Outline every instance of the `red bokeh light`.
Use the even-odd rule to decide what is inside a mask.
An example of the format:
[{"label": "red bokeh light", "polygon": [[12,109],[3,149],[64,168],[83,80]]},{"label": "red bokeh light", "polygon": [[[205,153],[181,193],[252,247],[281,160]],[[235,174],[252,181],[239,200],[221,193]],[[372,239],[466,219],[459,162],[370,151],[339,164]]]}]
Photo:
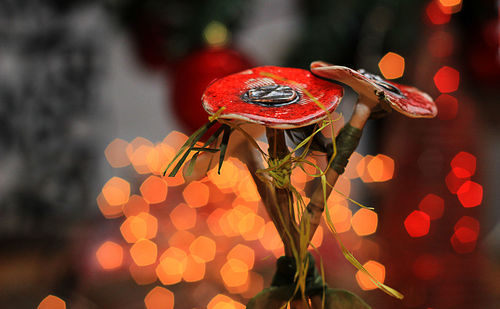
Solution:
[{"label": "red bokeh light", "polygon": [[430,1],[426,8],[426,14],[431,23],[435,25],[439,25],[444,24],[449,22],[451,17],[450,14],[444,13],[440,8],[438,4],[434,1]]},{"label": "red bokeh light", "polygon": [[456,193],[460,202],[462,206],[467,208],[479,206],[481,204],[483,196],[483,187],[479,184],[475,182],[471,181],[465,181],[460,187]]},{"label": "red bokeh light", "polygon": [[435,101],[436,104],[438,109],[438,113],[437,117],[442,120],[448,120],[455,119],[458,113],[458,100],[454,97],[450,95],[446,94],[441,94]]},{"label": "red bokeh light", "polygon": [[433,79],[436,86],[440,92],[444,93],[448,93],[456,91],[459,87],[460,75],[458,71],[448,66],[444,66],[438,70]]},{"label": "red bokeh light", "polygon": [[462,216],[457,222],[454,227],[454,229],[455,233],[458,229],[463,228],[467,228],[473,231],[477,234],[479,233],[480,228],[480,224],[478,220],[472,217],[468,216]]},{"label": "red bokeh light", "polygon": [[452,169],[447,175],[445,178],[445,182],[448,189],[451,193],[456,194],[461,186],[467,181],[468,181],[468,178],[459,178],[456,173],[461,174],[461,171],[454,169]]},{"label": "red bokeh light", "polygon": [[453,158],[450,164],[453,169],[455,169],[455,174],[460,178],[466,178],[470,177],[475,174],[476,168],[476,162],[477,160],[475,156],[467,152],[461,151]]},{"label": "red bokeh light", "polygon": [[462,216],[457,222],[454,227],[454,233],[451,238],[450,241],[453,248],[456,252],[461,254],[468,253],[474,251],[479,233],[480,228],[480,224],[478,220],[469,216]]},{"label": "red bokeh light", "polygon": [[412,266],[414,274],[419,278],[424,280],[428,280],[432,279],[436,277],[441,273],[442,269],[442,264],[440,260],[435,256],[428,254],[424,254],[417,257]]},{"label": "red bokeh light", "polygon": [[408,233],[412,237],[421,237],[426,235],[429,233],[430,225],[430,217],[425,212],[421,211],[415,210],[407,216],[404,222],[404,225]]},{"label": "red bokeh light", "polygon": [[441,218],[443,214],[444,210],[444,200],[440,197],[434,194],[427,194],[421,201],[419,204],[419,209],[423,211],[428,214],[431,220],[435,220]]}]

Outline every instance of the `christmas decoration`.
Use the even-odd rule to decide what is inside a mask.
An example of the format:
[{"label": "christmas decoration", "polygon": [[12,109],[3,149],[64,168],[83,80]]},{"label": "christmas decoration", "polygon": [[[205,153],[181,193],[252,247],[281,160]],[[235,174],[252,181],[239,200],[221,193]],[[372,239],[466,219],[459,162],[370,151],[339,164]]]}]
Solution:
[{"label": "christmas decoration", "polygon": [[[336,232],[326,207],[327,199],[339,177],[343,172],[360,139],[363,127],[370,116],[381,104],[386,111],[388,105],[411,117],[434,117],[437,111],[434,103],[430,97],[414,88],[392,84],[372,75],[362,74],[344,67],[333,66],[322,62],[313,62],[311,70],[320,76],[343,81],[359,92],[359,98],[350,121],[330,143],[321,135],[320,130],[332,125],[331,113],[341,99],[342,89],[336,84],[323,81],[313,77],[309,72],[292,68],[260,67],[228,76],[211,84],[203,95],[203,106],[210,115],[209,121],[190,137],[167,167],[164,174],[174,165],[168,176],[175,176],[186,160],[191,157],[187,174],[193,169],[200,153],[219,153],[219,174],[223,164],[231,132],[235,130],[244,132],[243,126],[246,121],[265,125],[269,149],[267,154],[250,135],[246,133],[250,143],[260,152],[267,164],[267,168],[259,168],[251,153],[247,153],[248,167],[266,209],[280,235],[285,248],[285,256],[278,259],[277,270],[270,288],[258,295],[249,303],[248,308],[264,308],[284,306],[289,302],[294,306],[311,302],[314,309],[326,305],[333,309],[341,293],[329,289],[316,269],[314,260],[307,250],[325,209],[328,225],[339,243],[345,257],[378,287],[387,293],[398,298],[403,298],[402,294],[380,282],[346,249]],[[321,183],[309,197],[309,203],[305,203],[303,197],[290,182],[290,176],[295,168],[303,168],[304,163],[315,167],[315,173],[310,175],[321,179]],[[327,153],[327,167],[323,170],[305,158],[310,150],[322,150]],[[211,134],[202,146],[197,143],[217,121],[222,124],[215,133]],[[283,127],[291,130],[290,136],[295,144],[291,151],[287,148]],[[352,298],[349,304],[363,308],[369,308],[362,301]]]},{"label": "christmas decoration", "polygon": [[218,78],[244,70],[251,66],[251,62],[241,53],[228,47],[207,47],[207,48],[197,51],[188,56],[177,65],[175,71],[172,75],[173,87],[173,99],[172,106],[175,113],[185,126],[187,130],[193,132],[203,124],[206,120],[206,114],[201,106],[200,101],[203,92],[210,82]]}]

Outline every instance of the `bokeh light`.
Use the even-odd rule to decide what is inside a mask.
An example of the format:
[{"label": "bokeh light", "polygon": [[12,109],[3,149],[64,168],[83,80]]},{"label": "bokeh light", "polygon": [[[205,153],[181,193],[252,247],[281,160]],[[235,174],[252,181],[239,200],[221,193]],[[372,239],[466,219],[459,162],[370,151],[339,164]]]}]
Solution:
[{"label": "bokeh light", "polygon": [[463,207],[467,208],[479,206],[482,202],[483,194],[483,187],[479,184],[475,182],[471,181],[465,181],[459,188],[456,193],[459,200]]},{"label": "bokeh light", "polygon": [[377,182],[384,182],[389,180],[393,178],[395,164],[393,159],[385,155],[378,154],[370,160],[366,166],[369,175],[372,181]]},{"label": "bokeh light", "polygon": [[157,245],[153,242],[147,239],[141,239],[133,244],[130,250],[130,254],[134,262],[139,266],[145,266],[150,265],[156,262],[157,254]]},{"label": "bokeh light", "polygon": [[[380,282],[383,283],[385,279],[385,269],[384,265],[380,264],[380,263],[373,260],[369,260],[369,261],[362,265],[372,276]],[[356,274],[356,279],[359,286],[364,290],[369,290],[376,289],[377,287],[370,277],[362,271],[358,270]]]},{"label": "bokeh light", "polygon": [[190,207],[184,203],[181,203],[173,209],[170,214],[170,218],[172,223],[176,229],[181,230],[187,230],[193,228],[196,224],[197,214],[196,210]]},{"label": "bokeh light", "polygon": [[402,77],[404,73],[405,65],[405,59],[401,56],[393,52],[389,52],[382,57],[378,64],[379,69],[383,76],[387,79],[394,79]]},{"label": "bokeh light", "polygon": [[58,297],[53,295],[49,295],[43,299],[37,307],[37,309],[66,309],[66,305],[65,301]]},{"label": "bokeh light", "polygon": [[456,13],[460,11],[462,7],[462,0],[438,0],[439,7],[440,7],[443,12],[450,14]]},{"label": "bokeh light", "polygon": [[356,233],[356,234],[360,236],[364,236],[372,234],[376,231],[378,223],[378,218],[377,214],[373,211],[365,208],[361,208],[353,215],[351,220],[353,229]]},{"label": "bokeh light", "polygon": [[477,161],[475,156],[465,151],[461,151],[451,160],[450,164],[455,173],[457,177],[462,178],[466,178],[470,177],[474,175],[476,170],[476,161]]},{"label": "bokeh light", "polygon": [[123,214],[122,211],[122,205],[110,205],[106,200],[101,192],[96,199],[97,204],[102,214],[105,218],[115,218],[119,217]]},{"label": "bokeh light", "polygon": [[183,250],[187,252],[188,251],[190,246],[193,242],[195,240],[196,236],[190,232],[185,230],[177,230],[172,234],[168,234],[169,238],[168,239],[168,243],[170,246],[178,248]]},{"label": "bokeh light", "polygon": [[246,307],[240,303],[235,301],[229,297],[225,295],[221,294],[217,294],[217,295],[213,297],[207,305],[207,309],[243,309]]},{"label": "bokeh light", "polygon": [[100,246],[96,252],[96,257],[98,262],[103,269],[108,270],[112,270],[118,268],[122,265],[123,261],[123,248],[118,244],[114,242],[110,241],[106,241]]},{"label": "bokeh light", "polygon": [[152,204],[156,204],[165,201],[167,194],[168,190],[168,186],[166,181],[161,178],[157,176],[151,175],[145,180],[140,187],[140,191],[143,197],[148,203]]},{"label": "bokeh light", "polygon": [[435,278],[440,275],[443,269],[443,266],[439,258],[433,255],[429,254],[423,254],[418,256],[413,263],[412,268],[414,273],[417,278],[424,280],[430,280]]},{"label": "bokeh light", "polygon": [[248,270],[249,270],[248,266],[245,262],[238,259],[229,259],[222,267],[220,270],[220,274],[223,281],[226,286],[231,287],[236,287],[244,285],[248,279]]},{"label": "bokeh light", "polygon": [[428,18],[432,24],[436,25],[440,25],[445,24],[449,22],[451,18],[450,14],[443,12],[443,11],[440,7],[436,1],[429,1],[429,3],[427,6],[425,11]]},{"label": "bokeh light", "polygon": [[455,119],[458,113],[458,100],[454,97],[448,94],[442,94],[434,100],[436,104],[438,109],[438,113],[437,117],[442,120],[450,120]]},{"label": "bokeh light", "polygon": [[112,206],[122,205],[128,202],[130,194],[130,186],[129,182],[119,177],[113,177],[107,181],[102,189],[102,193],[107,203]]},{"label": "bokeh light", "polygon": [[429,215],[430,220],[435,220],[441,218],[443,214],[444,210],[444,199],[434,194],[427,194],[420,202],[418,207],[422,211]]},{"label": "bokeh light", "polygon": [[349,231],[351,226],[352,211],[345,205],[340,203],[331,205],[327,204],[329,211],[330,217],[337,233],[343,233]]},{"label": "bokeh light", "polygon": [[144,301],[145,305],[147,309],[174,309],[175,299],[174,294],[169,290],[163,287],[156,286],[145,296]]},{"label": "bokeh light", "polygon": [[208,186],[201,182],[197,181],[192,181],[185,187],[182,194],[186,203],[191,207],[196,208],[204,206],[208,203],[210,191]]},{"label": "bokeh light", "polygon": [[156,282],[157,278],[155,270],[156,266],[155,264],[150,265],[146,266],[139,266],[134,263],[131,263],[129,267],[129,271],[132,278],[138,285],[147,285]]},{"label": "bokeh light", "polygon": [[274,225],[271,221],[270,221],[266,223],[264,227],[264,231],[262,236],[259,240],[262,245],[266,250],[273,251],[279,249],[283,247],[280,237]]},{"label": "bokeh light", "polygon": [[464,174],[462,173],[464,172],[459,169],[452,168],[445,178],[445,182],[448,189],[451,193],[456,194],[461,186],[467,181],[468,181],[468,178],[462,178],[457,176],[457,174]]},{"label": "bokeh light", "polygon": [[215,258],[216,250],[216,245],[215,241],[208,237],[202,235],[197,238],[193,241],[189,247],[189,250],[192,256],[206,263],[211,261]]},{"label": "bokeh light", "polygon": [[227,255],[227,260],[236,259],[241,261],[246,264],[248,270],[252,269],[254,265],[255,259],[255,253],[253,249],[245,245],[239,244],[237,245],[231,249]]},{"label": "bokeh light", "polygon": [[122,210],[124,215],[127,217],[133,216],[137,216],[139,213],[144,212],[148,213],[150,208],[148,203],[140,196],[135,194],[130,197],[128,202],[124,205],[123,206]]},{"label": "bokeh light", "polygon": [[173,247],[169,247],[160,257],[160,262],[156,269],[156,274],[159,280],[165,285],[171,285],[180,282],[185,271],[187,266],[187,254],[183,250]]},{"label": "bokeh light", "polygon": [[422,211],[415,210],[407,216],[404,221],[404,225],[406,230],[410,236],[415,238],[424,236],[429,233],[430,225],[430,219],[429,215]]},{"label": "bokeh light", "polygon": [[127,145],[128,147],[128,142],[122,139],[116,138],[110,143],[109,143],[104,152],[106,158],[111,167],[118,168],[124,167],[130,164],[130,161],[127,155],[126,151]]},{"label": "bokeh light", "polygon": [[194,282],[202,280],[205,276],[206,267],[204,262],[199,259],[189,255],[186,259],[186,268],[182,276],[183,280],[187,282]]},{"label": "bokeh light", "polygon": [[448,66],[442,66],[437,72],[434,76],[433,80],[434,80],[435,85],[440,92],[445,93],[450,93],[455,91],[459,88],[460,75],[458,71]]}]

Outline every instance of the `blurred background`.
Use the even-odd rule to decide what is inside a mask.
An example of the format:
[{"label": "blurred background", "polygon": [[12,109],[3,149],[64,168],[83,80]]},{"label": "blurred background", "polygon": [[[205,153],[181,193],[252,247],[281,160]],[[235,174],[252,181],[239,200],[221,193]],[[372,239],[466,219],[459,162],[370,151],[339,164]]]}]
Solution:
[{"label": "blurred background", "polygon": [[[500,302],[500,179],[500,133],[498,120],[500,97],[500,1],[488,0],[363,1],[211,0],[206,1],[156,0],[62,1],[2,0],[0,4],[0,299],[1,308],[243,308],[250,298],[271,283],[275,260],[283,251],[275,229],[264,211],[244,163],[230,156],[220,177],[213,171],[198,181],[186,181],[181,175],[167,180],[158,176],[185,138],[208,119],[200,104],[201,92],[211,80],[261,64],[308,68],[310,61],[319,60],[367,70],[394,81],[415,86],[433,96],[440,112],[436,119],[409,119],[398,113],[370,122],[360,145],[338,185],[338,190],[357,201],[375,208],[372,212],[347,201],[345,196],[334,193],[327,203],[342,241],[377,278],[405,294],[402,302],[380,292],[345,260],[327,227],[321,226],[314,240],[326,269],[326,279],[331,287],[351,290],[374,308],[496,308]],[[348,88],[335,125],[341,127],[357,98]],[[302,191],[309,176],[297,172],[291,180]]]}]

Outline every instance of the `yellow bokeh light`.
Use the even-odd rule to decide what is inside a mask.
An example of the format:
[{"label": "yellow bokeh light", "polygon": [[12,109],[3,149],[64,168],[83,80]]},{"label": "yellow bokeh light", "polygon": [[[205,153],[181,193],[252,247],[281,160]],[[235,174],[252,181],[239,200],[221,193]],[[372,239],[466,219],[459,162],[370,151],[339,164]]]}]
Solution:
[{"label": "yellow bokeh light", "polygon": [[206,263],[211,261],[215,258],[216,250],[216,245],[215,241],[205,236],[200,236],[194,240],[189,247],[189,250],[192,256]]},{"label": "yellow bokeh light", "polygon": [[157,245],[153,242],[147,239],[141,239],[132,245],[130,249],[130,254],[134,262],[139,266],[145,266],[150,265],[156,262],[157,254]]},{"label": "yellow bokeh light", "polygon": [[124,167],[130,164],[130,161],[127,155],[126,151],[127,145],[128,147],[128,142],[122,139],[116,138],[107,146],[104,152],[106,158],[108,162],[111,166],[115,168],[119,168]]},{"label": "yellow bokeh light", "polygon": [[387,79],[394,79],[399,78],[404,75],[405,63],[405,59],[401,56],[392,52],[390,52],[385,55],[381,59],[378,64],[380,70],[383,76]]},{"label": "yellow bokeh light", "polygon": [[129,182],[119,177],[113,177],[107,181],[102,189],[102,193],[107,203],[112,206],[122,205],[128,202],[130,194],[130,186]]},{"label": "yellow bokeh light", "polygon": [[163,287],[157,286],[151,290],[146,296],[144,300],[145,305],[147,309],[174,309],[175,298],[173,293],[169,290]]},{"label": "yellow bokeh light", "polygon": [[100,193],[97,198],[96,201],[101,212],[105,218],[116,218],[121,216],[122,214],[122,205],[111,205],[107,202],[102,193]]},{"label": "yellow bokeh light", "polygon": [[248,266],[242,261],[238,259],[230,259],[221,267],[220,272],[221,276],[225,285],[229,287],[237,287],[245,284],[248,279]]},{"label": "yellow bokeh light", "polygon": [[255,253],[253,249],[247,246],[241,244],[237,244],[233,249],[231,249],[227,255],[227,260],[235,259],[239,260],[243,262],[247,265],[247,269],[252,269],[254,265],[255,259]]},{"label": "yellow bokeh light", "polygon": [[165,201],[168,191],[168,186],[166,181],[161,178],[157,176],[152,175],[145,180],[140,187],[140,191],[143,197],[148,203],[152,204],[156,204]]},{"label": "yellow bokeh light", "polygon": [[366,167],[368,173],[373,181],[378,182],[383,182],[392,179],[394,172],[394,166],[395,168],[394,160],[386,155],[378,154],[369,161]]},{"label": "yellow bokeh light", "polygon": [[364,183],[369,183],[374,181],[372,177],[370,175],[367,168],[370,162],[374,157],[375,156],[370,155],[366,155],[359,161],[356,167],[356,170],[358,175]]},{"label": "yellow bokeh light", "polygon": [[150,153],[155,148],[151,145],[142,145],[135,149],[130,157],[130,160],[134,168],[138,174],[146,174],[150,173],[150,170],[148,164],[148,157]]},{"label": "yellow bokeh light", "polygon": [[192,256],[187,256],[186,261],[186,268],[183,274],[183,280],[187,282],[194,282],[199,281],[203,279],[205,275],[205,269],[206,271],[205,263],[199,259]]},{"label": "yellow bokeh light", "polygon": [[217,295],[211,299],[207,306],[207,309],[243,309],[246,307],[240,303],[233,300],[231,298],[227,296],[222,294]]},{"label": "yellow bokeh light", "polygon": [[192,243],[195,239],[195,234],[194,236],[191,232],[184,230],[178,230],[173,234],[169,234],[168,244],[173,247],[176,247],[185,251],[188,251],[189,248]]},{"label": "yellow bokeh light", "polygon": [[[143,137],[135,137],[127,146],[125,150],[128,158],[134,167],[137,171],[139,173],[145,174],[149,172],[146,162],[146,158],[149,151],[154,146],[151,141]],[[143,148],[140,151],[136,153],[141,147]]]},{"label": "yellow bokeh light", "polygon": [[322,226],[318,226],[318,227],[312,239],[311,238],[311,243],[315,248],[319,248],[321,245],[323,241],[323,230]]},{"label": "yellow bokeh light", "polygon": [[157,175],[162,175],[166,167],[175,154],[175,150],[171,147],[164,143],[158,143],[155,147],[151,149],[146,158],[146,163],[149,170],[152,174]]},{"label": "yellow bokeh light", "polygon": [[264,248],[267,250],[271,251],[279,249],[283,247],[283,245],[281,241],[281,239],[274,225],[271,221],[268,221],[264,227],[264,231],[262,236],[259,240]]},{"label": "yellow bokeh light", "polygon": [[184,199],[189,206],[196,208],[204,206],[208,203],[210,192],[208,186],[201,182],[197,181],[193,181],[188,184],[184,189],[182,194],[183,194]]},{"label": "yellow bokeh light", "polygon": [[58,297],[53,295],[49,295],[43,299],[38,306],[37,309],[66,309],[66,305],[65,301]]},{"label": "yellow bokeh light", "polygon": [[126,241],[130,243],[134,243],[142,238],[146,238],[147,232],[147,224],[144,219],[140,218],[136,216],[131,216],[124,221],[120,227],[121,234]]},{"label": "yellow bokeh light", "polygon": [[333,204],[328,203],[327,206],[329,211],[330,217],[335,228],[337,233],[342,233],[346,232],[350,230],[351,226],[352,211],[347,207],[347,203],[346,202],[342,203],[331,203]]},{"label": "yellow bokeh light", "polygon": [[150,206],[141,196],[133,194],[130,198],[128,202],[124,205],[123,206],[123,213],[126,217],[135,216],[142,212],[149,212]]},{"label": "yellow bokeh light", "polygon": [[207,44],[214,46],[221,46],[226,44],[228,40],[229,34],[227,27],[223,24],[217,21],[211,21],[205,28],[203,31],[203,36]]},{"label": "yellow bokeh light", "polygon": [[219,208],[217,208],[210,214],[206,220],[206,223],[211,233],[215,236],[220,236],[224,235],[224,231],[222,229],[220,225],[220,222],[222,218],[225,214],[227,212],[223,209]]},{"label": "yellow bokeh light", "polygon": [[122,265],[123,259],[123,248],[118,244],[111,241],[106,241],[100,246],[96,252],[96,257],[98,262],[104,270],[110,270],[118,268]]},{"label": "yellow bokeh light", "polygon": [[253,213],[249,213],[244,215],[239,222],[237,227],[239,232],[243,238],[247,241],[256,240],[262,237],[264,232],[265,220],[260,216]]},{"label": "yellow bokeh light", "polygon": [[[385,267],[381,264],[375,261],[371,260],[363,265],[366,270],[375,278],[380,282],[384,284],[385,276]],[[371,290],[377,288],[376,284],[373,282],[369,276],[361,271],[356,272],[356,279],[360,287],[364,290]]]},{"label": "yellow bokeh light", "polygon": [[175,284],[181,281],[185,269],[186,263],[186,259],[180,261],[171,257],[166,257],[161,260],[156,269],[156,274],[159,280],[165,285],[170,285]]},{"label": "yellow bokeh light", "polygon": [[170,216],[171,221],[175,228],[179,230],[187,230],[193,228],[196,224],[197,214],[196,210],[190,207],[184,203],[181,203],[171,211]]},{"label": "yellow bokeh light", "polygon": [[156,265],[152,264],[153,265],[143,266],[139,266],[134,263],[131,263],[129,267],[129,271],[134,281],[139,285],[147,285],[155,282],[157,279],[155,271]]},{"label": "yellow bokeh light", "polygon": [[373,211],[365,208],[361,208],[353,216],[351,221],[353,230],[360,236],[364,236],[372,234],[376,231],[378,223],[378,215]]}]

